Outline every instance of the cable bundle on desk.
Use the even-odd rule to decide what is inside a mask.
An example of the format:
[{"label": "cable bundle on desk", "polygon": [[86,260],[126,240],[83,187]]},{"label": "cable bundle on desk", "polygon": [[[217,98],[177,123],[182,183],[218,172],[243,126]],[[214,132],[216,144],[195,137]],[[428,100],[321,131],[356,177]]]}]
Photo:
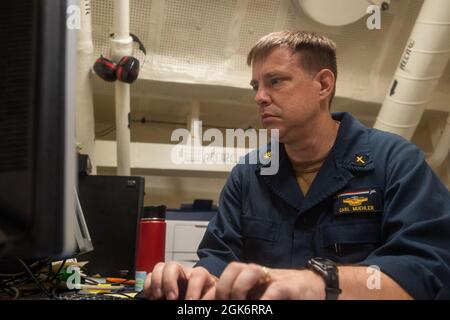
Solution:
[{"label": "cable bundle on desk", "polygon": [[[41,292],[45,294],[49,297],[51,297],[50,293],[43,285],[39,278],[45,273],[43,268],[51,262],[51,258],[47,258],[35,261],[32,263],[28,264],[18,257],[14,261],[20,264],[20,271],[19,269],[12,273],[0,273],[0,296],[2,293],[4,298],[16,299],[20,297],[26,296],[26,294],[34,294]],[[30,279],[37,285],[37,289],[31,290],[29,289],[25,291],[23,287],[30,283]]]},{"label": "cable bundle on desk", "polygon": [[[15,272],[9,273],[0,273],[0,299],[17,299],[21,298],[32,297],[38,294],[47,299],[60,299],[64,296],[60,294],[75,293],[79,290],[86,293],[93,292],[99,296],[112,294],[122,296],[129,299],[133,298],[133,293],[124,291],[127,285],[133,284],[133,280],[112,278],[101,278],[106,283],[101,283],[95,278],[89,277],[79,269],[80,281],[74,290],[69,290],[69,286],[67,282],[73,274],[67,270],[69,266],[74,266],[79,267],[78,263],[71,261],[64,260],[59,262],[59,266],[55,272],[51,257],[30,263],[27,263],[18,257],[16,260],[10,261],[10,264],[18,264]],[[18,271],[19,266],[22,270]],[[32,289],[29,285],[33,285]]]}]

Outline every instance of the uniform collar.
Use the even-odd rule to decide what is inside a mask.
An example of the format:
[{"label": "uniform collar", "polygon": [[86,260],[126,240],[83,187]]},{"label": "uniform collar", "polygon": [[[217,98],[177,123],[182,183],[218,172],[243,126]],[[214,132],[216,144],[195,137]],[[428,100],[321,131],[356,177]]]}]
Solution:
[{"label": "uniform collar", "polygon": [[368,131],[366,127],[348,113],[342,112],[344,113],[333,113],[331,117],[335,120],[340,121],[340,127],[330,156],[334,156],[337,166],[353,171],[369,171],[374,169],[373,160],[371,156]]},{"label": "uniform collar", "polygon": [[[288,157],[283,144],[279,144],[279,169],[277,173],[273,175],[261,175],[261,167],[270,165],[270,163],[266,164],[261,164],[259,161],[255,169],[262,179],[269,187],[272,191],[289,204],[295,208],[300,209],[302,203],[304,198],[299,187],[290,161]],[[268,145],[268,151],[271,152],[271,145]]]},{"label": "uniform collar", "polygon": [[[280,144],[279,161],[279,169],[277,174],[273,175],[260,175],[264,181],[274,193],[301,212],[307,210],[344,187],[353,177],[353,172],[358,171],[369,171],[374,169],[373,160],[370,153],[368,131],[360,122],[347,113],[332,113],[333,119],[340,121],[340,125],[335,143],[310,188],[306,198],[302,194],[299,187],[291,164],[286,152],[283,144]],[[258,162],[255,171],[259,174],[262,166],[267,166],[271,164],[262,164]],[[263,152],[268,152],[272,150],[269,144]]]}]

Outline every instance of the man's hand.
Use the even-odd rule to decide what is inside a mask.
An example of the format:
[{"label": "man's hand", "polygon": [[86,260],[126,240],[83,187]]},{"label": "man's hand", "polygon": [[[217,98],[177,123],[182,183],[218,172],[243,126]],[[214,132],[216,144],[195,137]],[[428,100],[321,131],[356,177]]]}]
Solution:
[{"label": "man's hand", "polygon": [[[298,270],[292,269],[269,269],[259,265],[232,262],[225,269],[216,285],[216,299],[224,300],[229,299],[257,299],[270,300],[285,299],[283,300],[296,299],[304,300],[308,299],[319,300],[325,299],[325,281],[317,274],[307,269]],[[380,289],[372,289],[367,286],[368,275],[366,266],[339,266],[339,280],[342,291],[338,299],[397,299],[411,299],[412,297],[390,277],[382,272],[380,272]]]},{"label": "man's hand", "polygon": [[253,263],[247,264],[234,262],[229,264],[222,274],[216,286],[216,299],[222,300],[265,299],[273,300],[278,299],[324,299],[325,295],[325,284],[322,278],[309,270],[268,269],[262,266]]},{"label": "man's hand", "polygon": [[158,263],[154,268],[152,273],[147,276],[144,286],[144,296],[149,299],[165,299],[169,300],[186,299],[213,299],[215,294],[215,286],[217,278],[210,274],[205,268],[201,267],[192,268],[184,266],[176,262],[171,261],[166,263]]},{"label": "man's hand", "polygon": [[262,300],[325,300],[325,283],[323,279],[312,271],[306,269],[302,270],[274,269],[272,278],[273,279],[262,296],[259,298]]}]

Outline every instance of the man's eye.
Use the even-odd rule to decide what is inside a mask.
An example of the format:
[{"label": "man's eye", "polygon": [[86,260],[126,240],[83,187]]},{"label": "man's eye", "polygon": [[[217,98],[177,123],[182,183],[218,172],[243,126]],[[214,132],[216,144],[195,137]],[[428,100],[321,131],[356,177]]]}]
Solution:
[{"label": "man's eye", "polygon": [[275,85],[281,82],[281,79],[277,78],[274,78],[270,79],[270,81],[271,85]]},{"label": "man's eye", "polygon": [[256,85],[252,86],[253,91],[258,91],[258,87],[259,86]]}]

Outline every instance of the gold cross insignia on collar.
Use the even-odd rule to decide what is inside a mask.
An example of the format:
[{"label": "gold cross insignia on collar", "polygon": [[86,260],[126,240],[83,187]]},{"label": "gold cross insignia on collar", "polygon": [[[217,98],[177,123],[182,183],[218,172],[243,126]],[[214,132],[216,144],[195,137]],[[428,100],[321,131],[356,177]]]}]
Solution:
[{"label": "gold cross insignia on collar", "polygon": [[264,154],[264,159],[267,159],[271,157],[271,151],[267,152]]},{"label": "gold cross insignia on collar", "polygon": [[362,165],[362,166],[366,165],[366,160],[364,156],[364,155],[357,154],[356,156],[355,154],[355,163],[358,165]]}]

